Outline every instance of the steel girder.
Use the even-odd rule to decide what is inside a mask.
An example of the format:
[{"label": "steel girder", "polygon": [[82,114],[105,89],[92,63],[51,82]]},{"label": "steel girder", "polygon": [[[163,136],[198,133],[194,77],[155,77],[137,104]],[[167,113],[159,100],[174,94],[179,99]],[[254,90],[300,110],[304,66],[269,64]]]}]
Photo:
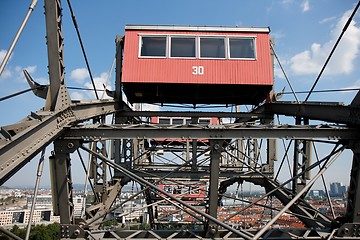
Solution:
[{"label": "steel girder", "polygon": [[[175,180],[188,180],[197,179],[201,181],[204,180],[209,180],[209,170],[211,169],[195,172],[193,172],[187,169],[183,170],[182,168],[181,172],[176,172],[169,170],[163,170],[159,171],[148,169],[144,170],[140,172],[136,168],[132,170],[139,176],[145,179],[152,180],[157,180],[169,176]],[[231,178],[235,176],[240,177],[245,180],[250,179],[261,179],[265,177],[272,177],[274,172],[268,172],[264,171],[263,175],[259,175],[258,173],[249,173],[248,171],[234,170],[224,170],[224,168],[220,168],[220,178],[224,179]]]},{"label": "steel girder", "polygon": [[350,174],[350,184],[348,194],[348,198],[347,211],[345,216],[339,219],[339,223],[346,223],[341,225],[337,234],[337,236],[341,237],[350,238],[360,238],[360,141],[350,141],[349,146],[353,152],[353,156],[352,167]]},{"label": "steel girder", "polygon": [[200,118],[205,117],[228,118],[246,118],[250,119],[254,121],[260,119],[261,119],[273,116],[268,114],[263,113],[243,112],[224,112],[216,111],[218,112],[212,111],[213,112],[199,111],[123,111],[118,113],[124,117],[179,117]]},{"label": "steel girder", "polygon": [[313,120],[318,120],[340,124],[346,124],[350,126],[360,126],[360,107],[352,105],[346,106],[340,103],[313,102],[302,103],[290,102],[276,102],[266,104],[253,111],[255,113],[280,114],[279,115],[293,116],[307,118]]},{"label": "steel girder", "polygon": [[[195,230],[191,231],[177,230],[109,230],[107,231],[100,231],[89,234],[89,237],[96,239],[150,239],[154,240],[165,239],[201,239],[205,240],[216,239],[228,240],[235,239],[240,240],[244,238],[229,231],[225,230],[219,230],[218,237],[208,236],[204,235],[204,232]],[[271,240],[274,239],[311,239],[316,240],[329,239],[333,239],[333,233],[326,231],[317,230],[313,229],[271,229],[265,233],[263,238]],[[253,235],[256,231],[248,231]]]},{"label": "steel girder", "polygon": [[70,143],[68,141],[60,140],[54,140],[54,155],[50,156],[50,161],[51,175],[52,179],[51,184],[53,196],[54,215],[60,216],[60,222],[63,224],[71,224],[75,223],[72,191],[71,161],[70,154],[78,148],[78,144]]},{"label": "steel girder", "polygon": [[[208,195],[209,197],[208,206],[209,204],[208,213],[211,217],[218,218],[218,211],[219,191],[218,191],[220,171],[220,164],[221,154],[224,150],[223,149],[223,141],[219,140],[210,140],[210,162],[209,191]],[[218,227],[215,222],[208,220],[206,223],[206,231],[210,234],[216,237],[218,232]]]},{"label": "steel girder", "polygon": [[66,127],[69,127],[92,118],[108,114],[115,112],[115,102],[111,100],[102,100],[100,101],[96,101],[77,103],[73,103],[67,108],[57,111],[40,111],[33,113],[26,119],[16,124],[2,127],[1,126],[2,132],[6,132],[1,139],[0,147],[0,185],[1,185],[19,170],[46,146],[54,140],[58,138]]},{"label": "steel girder", "polygon": [[352,128],[341,126],[319,125],[281,125],[277,126],[271,125],[258,125],[258,126],[238,124],[210,125],[206,126],[202,125],[175,125],[177,126],[144,124],[98,125],[90,125],[70,127],[65,131],[63,137],[69,139],[97,140],[102,139],[133,138],[137,139],[156,138],[175,138],[184,140],[189,139],[203,138],[208,139],[251,139],[255,138],[306,139],[311,140],[315,138],[321,138],[329,140],[341,140],[358,139],[360,135],[356,128]]},{"label": "steel girder", "polygon": [[[302,172],[303,171],[311,164],[311,159],[312,153],[311,149],[312,145],[312,142],[310,141],[296,139],[294,142],[293,175],[297,175],[301,169]],[[311,180],[309,178],[309,173],[307,174],[303,173],[299,178],[295,179],[294,180],[292,184],[292,190],[294,194],[295,194],[303,189],[303,188],[306,184],[307,180]],[[298,116],[296,119],[296,124],[301,124],[302,120],[304,120],[304,125],[308,125],[309,123],[308,119],[302,119]]]},{"label": "steel girder", "polygon": [[71,101],[67,88],[65,84],[65,80],[64,49],[64,45],[62,31],[62,15],[61,0],[53,0],[51,1],[44,1],[45,14],[46,20],[46,31],[47,47],[48,59],[49,77],[50,83],[46,99],[45,110],[50,111],[57,111],[62,109],[66,109],[70,105]]}]

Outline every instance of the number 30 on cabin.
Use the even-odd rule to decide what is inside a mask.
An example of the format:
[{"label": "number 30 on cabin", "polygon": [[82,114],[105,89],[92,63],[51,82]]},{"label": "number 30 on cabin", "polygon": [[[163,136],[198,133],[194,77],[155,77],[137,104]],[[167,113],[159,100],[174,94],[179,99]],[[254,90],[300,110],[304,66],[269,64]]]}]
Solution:
[{"label": "number 30 on cabin", "polygon": [[192,66],[192,74],[195,75],[204,75],[204,67],[202,66]]}]

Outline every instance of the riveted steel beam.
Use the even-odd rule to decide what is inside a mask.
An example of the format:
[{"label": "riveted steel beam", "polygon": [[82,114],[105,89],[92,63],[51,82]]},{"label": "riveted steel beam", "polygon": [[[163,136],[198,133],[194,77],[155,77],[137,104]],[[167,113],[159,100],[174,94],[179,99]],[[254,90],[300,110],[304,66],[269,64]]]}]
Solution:
[{"label": "riveted steel beam", "polygon": [[360,107],[354,105],[346,106],[340,103],[312,102],[303,103],[301,102],[278,102],[274,103],[265,104],[254,112],[260,112],[270,114],[276,114],[290,116],[294,116],[306,118],[313,120],[320,120],[333,123],[353,125],[360,125]]},{"label": "riveted steel beam", "polygon": [[201,138],[208,139],[251,139],[255,138],[306,139],[323,138],[331,140],[350,139],[359,139],[360,133],[354,128],[343,127],[324,125],[310,125],[306,126],[300,125],[289,125],[271,126],[267,125],[249,126],[244,126],[239,124],[217,125],[206,126],[198,125],[169,126],[161,125],[150,125],[146,124],[138,125],[133,125],[124,124],[122,125],[88,125],[68,128],[63,137],[68,138],[90,140],[106,139],[135,138],[141,139],[146,138],[175,138],[184,140],[189,139]]},{"label": "riveted steel beam", "polygon": [[[54,112],[44,111],[39,111],[38,115],[42,117],[38,120],[30,120],[31,122],[24,130],[19,132],[10,139],[7,139],[0,149],[0,186],[27,163],[47,145],[60,136],[65,127],[69,127],[77,123],[102,115],[113,113],[115,110],[113,101],[105,100],[107,101],[96,101],[79,103],[73,104],[69,107],[63,110]],[[10,129],[5,126],[4,129]],[[28,121],[27,118],[24,122]],[[28,125],[25,122],[24,125]]]}]

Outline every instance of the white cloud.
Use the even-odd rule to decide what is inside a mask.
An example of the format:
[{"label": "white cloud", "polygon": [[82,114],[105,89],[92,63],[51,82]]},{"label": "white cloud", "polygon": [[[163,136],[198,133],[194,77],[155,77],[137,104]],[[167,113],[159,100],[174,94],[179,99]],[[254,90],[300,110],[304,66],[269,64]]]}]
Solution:
[{"label": "white cloud", "polygon": [[0,51],[0,63],[2,63],[3,59],[4,59],[7,52],[6,50],[2,49]]},{"label": "white cloud", "polygon": [[20,71],[21,73],[22,67],[20,66],[16,66],[15,68],[15,72],[19,73]]},{"label": "white cloud", "polygon": [[15,67],[13,72],[15,77],[16,77],[16,79],[22,82],[26,82],[25,75],[24,77],[23,70],[26,69],[30,75],[35,73],[37,68],[37,66],[35,65],[33,66],[29,66],[25,67],[25,68],[21,66],[17,66]]},{"label": "white cloud", "polygon": [[278,64],[275,64],[274,67],[274,77],[277,78],[285,79],[284,73],[282,71]]},{"label": "white cloud", "polygon": [[70,78],[74,80],[79,83],[84,83],[84,80],[89,76],[88,72],[86,68],[78,68],[70,72]]},{"label": "white cloud", "polygon": [[2,73],[0,77],[0,80],[4,80],[11,77],[12,76],[12,72],[10,70],[6,69],[5,69]]},{"label": "white cloud", "polygon": [[[282,8],[286,9],[287,11],[291,6],[292,8],[292,6],[294,2],[294,0],[282,0],[280,3]],[[269,12],[271,9],[271,8],[266,10]]]},{"label": "white cloud", "polygon": [[282,2],[280,2],[284,5],[287,5],[292,3],[294,1],[292,0],[282,0]]},{"label": "white cloud", "polygon": [[[0,80],[4,80],[13,76],[13,71],[12,73],[11,67],[7,66],[6,66],[0,77]],[[7,50],[3,49],[1,49],[0,52],[0,63],[1,65],[4,59],[6,54],[7,54]],[[10,59],[11,59],[13,54],[11,54]]]},{"label": "white cloud", "polygon": [[[313,43],[310,49],[297,54],[290,59],[291,69],[294,73],[300,75],[313,74],[317,74],[320,70],[334,45],[344,26],[351,12],[352,11],[347,11],[341,18],[331,32],[331,40],[322,45],[318,43]],[[353,71],[354,61],[359,52],[360,42],[360,28],[356,26],[356,22],[353,20],[350,24],[347,30],[339,44],[326,69],[324,74],[348,74]]]},{"label": "white cloud", "polygon": [[48,78],[40,77],[38,78],[34,78],[34,82],[35,81],[40,84],[43,85],[48,85],[49,83],[49,79]]},{"label": "white cloud", "polygon": [[336,17],[334,16],[326,18],[325,18],[319,21],[320,24],[324,24],[332,21],[336,19]]},{"label": "white cloud", "polygon": [[[71,94],[71,98],[75,100],[84,100],[89,99],[87,100],[92,100],[96,99],[95,92],[92,90],[93,91],[87,91],[81,92],[77,91],[73,91]],[[100,76],[94,78],[94,83],[97,90],[104,90],[104,85],[107,85],[108,77],[108,73],[104,72],[100,74]],[[104,91],[97,91],[97,93],[100,99],[108,99],[111,97],[108,97]],[[93,84],[89,81],[88,81],[83,84],[84,88],[93,89]],[[111,86],[107,86],[107,90],[111,90]]]},{"label": "white cloud", "polygon": [[29,67],[25,67],[25,71],[26,69],[29,74],[35,73],[35,72],[37,68],[37,66],[27,66]]},{"label": "white cloud", "polygon": [[307,50],[298,54],[291,58],[290,63],[291,61],[291,68],[294,73],[299,74],[313,74],[318,73],[321,68],[321,65],[326,57],[327,53],[327,51],[325,55],[323,48],[322,50],[320,44],[314,43],[313,43],[311,47],[311,50]]},{"label": "white cloud", "polygon": [[[94,80],[95,88],[99,90],[104,90],[104,85],[107,85],[108,73],[104,72],[98,77],[95,77]],[[110,97],[106,95],[107,94],[103,91],[97,91],[99,98],[104,99],[109,99]],[[93,88],[93,87],[92,83],[89,82],[84,85],[89,88]],[[95,93],[92,91],[91,93],[94,97],[95,99]],[[108,90],[111,90],[111,87],[109,86],[107,86]]]},{"label": "white cloud", "polygon": [[74,100],[83,100],[87,97],[83,96],[85,95],[81,93],[76,91],[77,92],[72,92],[70,95],[71,99]]},{"label": "white cloud", "polygon": [[[4,80],[8,78],[13,77],[17,80],[21,82],[25,82],[26,81],[25,77],[23,73],[23,70],[26,69],[29,74],[33,74],[36,72],[37,68],[37,66],[36,65],[30,66],[25,67],[25,68],[19,65],[14,67],[10,65],[7,65],[0,77],[0,80]],[[0,51],[0,63],[2,63],[3,59],[4,59],[7,52],[6,50],[2,49]],[[44,82],[45,78],[40,78],[38,79],[43,81],[41,82]],[[46,83],[40,83],[43,84],[48,84],[48,80],[46,78]],[[10,59],[12,58],[13,54],[11,54]],[[34,80],[37,81],[37,79]]]},{"label": "white cloud", "polygon": [[236,22],[235,26],[243,26],[245,24],[243,22],[239,20],[239,21]]},{"label": "white cloud", "polygon": [[273,32],[271,33],[271,37],[273,38],[275,42],[274,42],[276,46],[277,40],[278,40],[285,37],[285,35],[283,32],[279,31],[276,31],[278,32]]},{"label": "white cloud", "polygon": [[[282,66],[286,75],[288,76],[289,74],[289,61],[287,57],[277,55],[277,56],[279,60],[279,63],[278,61],[274,56],[274,77],[278,79],[285,79],[284,73],[283,72],[281,68],[281,67]],[[276,41],[274,42],[276,43]],[[276,46],[276,44],[274,45]]]},{"label": "white cloud", "polygon": [[351,85],[343,88],[341,89],[353,89],[360,88],[360,80],[358,80],[356,81]]},{"label": "white cloud", "polygon": [[304,12],[306,12],[310,10],[310,7],[309,0],[304,0],[301,5],[303,13]]}]

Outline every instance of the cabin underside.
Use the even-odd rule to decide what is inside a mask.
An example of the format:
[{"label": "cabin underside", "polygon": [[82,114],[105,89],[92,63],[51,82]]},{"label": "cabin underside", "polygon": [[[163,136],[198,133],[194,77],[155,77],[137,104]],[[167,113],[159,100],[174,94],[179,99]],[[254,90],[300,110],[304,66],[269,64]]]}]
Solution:
[{"label": "cabin underside", "polygon": [[257,105],[266,99],[272,89],[272,85],[255,85],[233,84],[189,84],[167,83],[136,83],[124,82],[123,87],[124,91],[130,103],[170,103],[193,104],[236,104],[241,105],[246,104]]}]

